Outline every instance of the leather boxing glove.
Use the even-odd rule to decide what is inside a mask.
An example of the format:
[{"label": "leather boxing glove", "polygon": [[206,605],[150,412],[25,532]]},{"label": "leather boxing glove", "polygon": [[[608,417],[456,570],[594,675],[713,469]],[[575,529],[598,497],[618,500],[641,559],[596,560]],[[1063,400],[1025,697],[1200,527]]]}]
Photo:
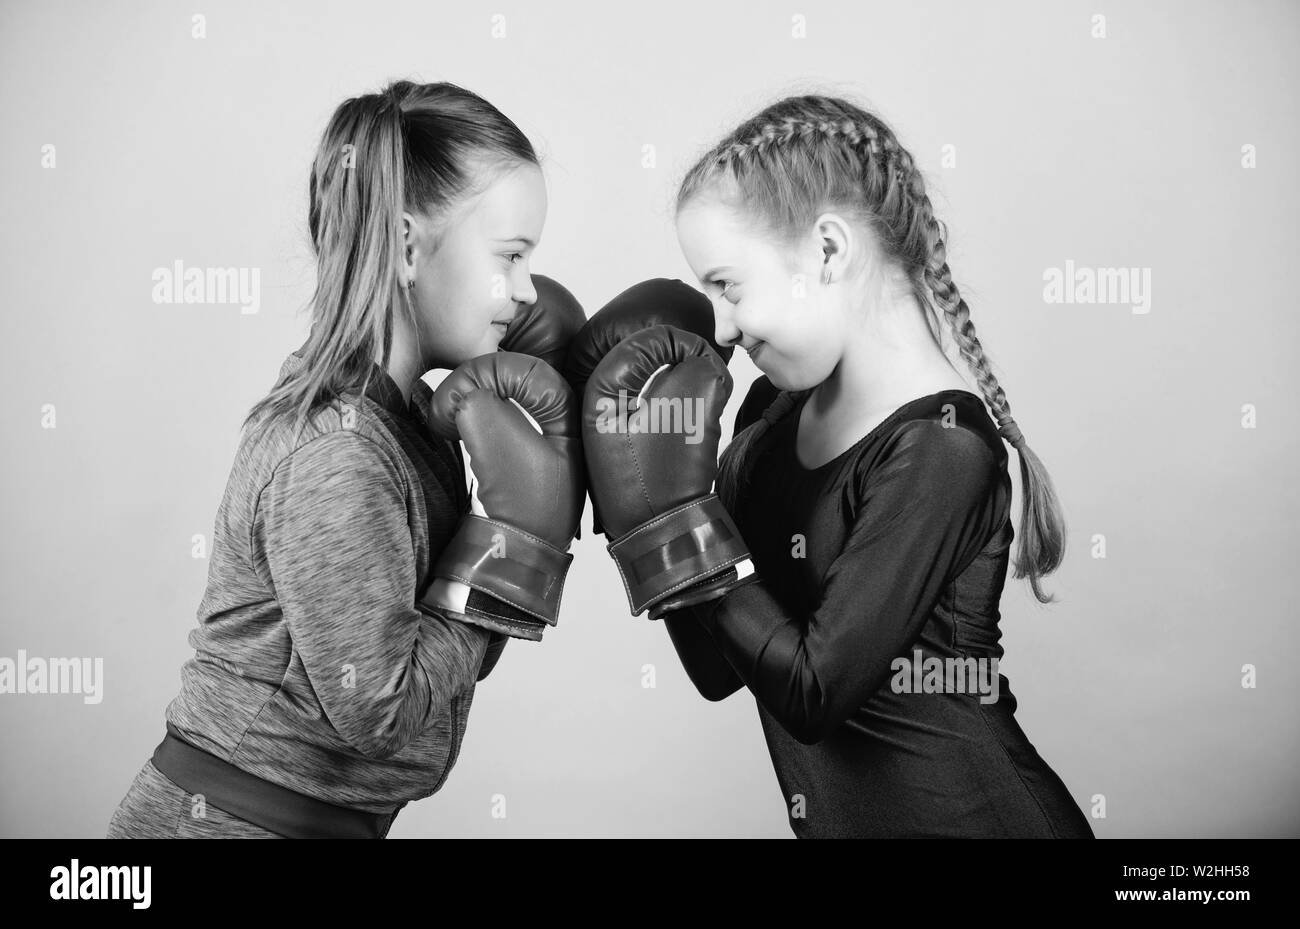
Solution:
[{"label": "leather boxing glove", "polygon": [[445,438],[463,441],[478,483],[477,496],[484,514],[465,514],[453,538],[437,558],[432,573],[434,579],[419,602],[422,608],[516,637],[540,641],[545,625],[556,625],[565,576],[574,556],[568,553],[581,513],[584,482],[578,405],[568,385],[556,371],[539,359],[515,353],[497,352],[468,360],[447,376],[431,396],[428,419],[431,430]]},{"label": "leather boxing glove", "polygon": [[[606,354],[628,336],[653,326],[669,325],[701,336],[726,365],[734,350],[732,346],[721,347],[713,341],[714,319],[711,304],[705,295],[677,279],[655,278],[633,285],[613,298],[586,323],[572,340],[563,372],[581,403],[588,378]],[[593,532],[605,534],[599,508],[593,495]]]},{"label": "leather boxing glove", "polygon": [[697,334],[662,325],[632,333],[607,352],[586,382],[583,404],[583,443],[593,501],[603,520],[610,553],[619,568],[633,616],[649,608],[652,620],[671,610],[721,597],[734,587],[754,579],[749,552],[736,525],[713,490],[717,472],[720,419],[732,389],[732,379],[722,358]]},{"label": "leather boxing glove", "polygon": [[572,293],[551,278],[533,273],[531,279],[537,294],[536,302],[526,306],[512,319],[498,345],[498,351],[521,353],[541,359],[558,371],[563,368],[571,342],[587,321],[585,311]]},{"label": "leather boxing glove", "polygon": [[[563,369],[572,340],[587,322],[585,311],[574,295],[555,280],[544,275],[533,273],[530,277],[537,294],[535,302],[525,306],[511,321],[498,345],[498,351],[521,353],[541,359],[557,371]],[[576,538],[581,538],[580,521]],[[582,395],[575,393],[579,406]]]}]

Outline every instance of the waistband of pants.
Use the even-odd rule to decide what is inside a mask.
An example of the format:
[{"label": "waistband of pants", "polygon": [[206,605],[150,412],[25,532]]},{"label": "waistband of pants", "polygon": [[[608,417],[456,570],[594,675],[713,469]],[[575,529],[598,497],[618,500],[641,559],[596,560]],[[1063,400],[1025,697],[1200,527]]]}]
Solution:
[{"label": "waistband of pants", "polygon": [[153,754],[152,763],[162,774],[189,793],[203,795],[206,802],[226,812],[287,838],[383,838],[403,803],[389,813],[374,813],[335,805],[276,784],[245,771],[185,741],[179,732],[168,721],[166,735]]}]

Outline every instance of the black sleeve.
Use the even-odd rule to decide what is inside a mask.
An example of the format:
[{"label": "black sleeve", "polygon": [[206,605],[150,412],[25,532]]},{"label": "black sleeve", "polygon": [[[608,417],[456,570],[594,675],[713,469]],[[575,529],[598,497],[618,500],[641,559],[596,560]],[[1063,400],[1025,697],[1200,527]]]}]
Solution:
[{"label": "black sleeve", "polygon": [[936,420],[906,422],[891,438],[891,448],[858,477],[859,509],[843,548],[826,573],[817,608],[805,617],[788,615],[760,579],[696,609],[696,617],[761,705],[799,742],[811,745],[823,739],[888,682],[893,659],[908,653],[949,579],[968,565],[1005,515],[997,491],[1002,472],[984,438],[966,428],[947,428]]},{"label": "black sleeve", "polygon": [[[702,696],[711,701],[720,701],[745,686],[711,637],[701,624],[697,611],[712,608],[711,603],[674,611],[664,615],[663,620],[675,648],[688,676]],[[754,382],[739,409],[733,431],[733,437],[759,418],[779,392],[765,375]]]}]

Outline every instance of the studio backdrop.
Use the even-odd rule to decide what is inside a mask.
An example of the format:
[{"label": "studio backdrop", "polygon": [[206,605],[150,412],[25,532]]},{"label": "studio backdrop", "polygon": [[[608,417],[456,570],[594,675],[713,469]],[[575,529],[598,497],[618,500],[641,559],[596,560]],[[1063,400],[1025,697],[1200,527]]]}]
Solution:
[{"label": "studio backdrop", "polygon": [[[663,276],[698,286],[674,235],[672,198],[686,168],[739,120],[791,92],[839,93],[874,109],[916,156],[948,235],[948,260],[1018,422],[1051,473],[1069,526],[1065,562],[1043,585],[1059,602],[1039,605],[1025,582],[1009,579],[1002,601],[1003,672],[1017,693],[1019,721],[1101,837],[1300,836],[1296,580],[1297,537],[1296,260],[1300,8],[1289,2],[852,2],[456,3],[215,0],[196,7],[171,3],[13,2],[0,6],[0,190],[6,218],[0,235],[3,582],[0,586],[0,655],[11,671],[0,705],[0,837],[102,837],[114,808],[161,737],[207,576],[214,520],[246,414],[306,335],[314,269],[306,222],[310,159],[333,108],[394,78],[458,83],[491,101],[526,133],[541,155],[550,206],[531,268],[564,284],[591,314],[633,282]],[[401,812],[391,836],[790,836],[786,810],[749,691],[710,704],[688,682],[663,626],[629,614],[622,584],[587,508],[558,623],[539,644],[512,640],[491,677],[478,686],[460,758],[443,789]],[[234,269],[238,287],[194,301],[157,285],[190,269]],[[82,668],[78,686],[35,694],[15,681],[33,661],[55,668]],[[739,351],[722,436],[758,372]]]}]

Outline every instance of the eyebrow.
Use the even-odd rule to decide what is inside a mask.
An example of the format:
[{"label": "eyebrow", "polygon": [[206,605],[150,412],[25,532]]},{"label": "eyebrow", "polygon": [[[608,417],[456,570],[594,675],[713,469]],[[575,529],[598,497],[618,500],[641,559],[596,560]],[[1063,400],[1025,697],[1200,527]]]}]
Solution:
[{"label": "eyebrow", "polygon": [[501,243],[517,242],[522,242],[531,247],[536,247],[536,242],[525,236],[517,235],[511,238],[500,238],[495,240]]}]

